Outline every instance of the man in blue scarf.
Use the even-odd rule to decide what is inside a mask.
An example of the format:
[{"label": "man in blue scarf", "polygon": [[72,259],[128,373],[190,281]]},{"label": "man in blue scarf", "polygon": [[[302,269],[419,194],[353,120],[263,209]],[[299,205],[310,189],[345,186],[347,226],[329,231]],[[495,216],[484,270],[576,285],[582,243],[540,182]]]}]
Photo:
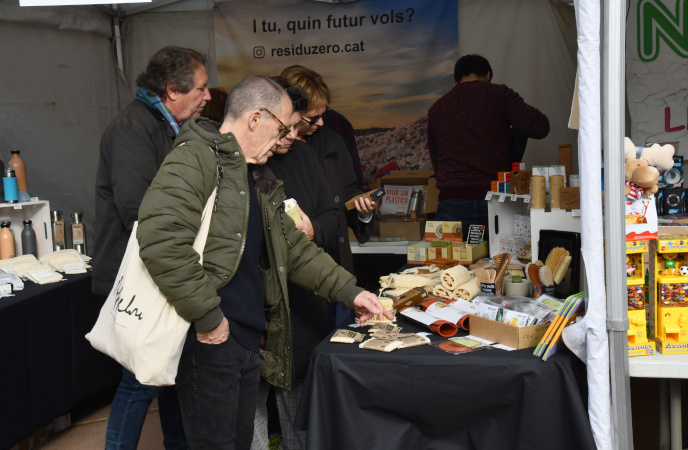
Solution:
[{"label": "man in blue scarf", "polygon": [[[107,128],[101,140],[99,165],[97,170],[92,289],[94,293],[107,296],[112,287],[143,197],[163,161],[172,148],[175,138],[185,120],[199,116],[210,96],[208,89],[207,57],[195,50],[176,47],[165,47],[152,56],[146,68],[137,78],[136,99],[126,106]],[[106,436],[106,449],[136,449],[143,424],[152,399],[158,397],[160,418],[166,450],[187,448],[175,387],[157,387],[141,385],[132,373],[123,368],[123,376],[111,407]]]}]

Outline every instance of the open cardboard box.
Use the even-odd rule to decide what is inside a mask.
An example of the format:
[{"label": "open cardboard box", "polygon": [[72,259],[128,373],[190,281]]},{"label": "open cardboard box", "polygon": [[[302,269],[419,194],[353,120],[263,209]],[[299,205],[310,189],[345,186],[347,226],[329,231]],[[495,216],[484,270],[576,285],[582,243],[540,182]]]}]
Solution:
[{"label": "open cardboard box", "polygon": [[464,242],[454,244],[452,250],[453,258],[459,261],[460,264],[469,265],[482,258],[486,257],[488,252],[487,243],[485,241],[476,245],[470,245]]},{"label": "open cardboard box", "polygon": [[469,334],[479,337],[511,347],[521,349],[535,347],[542,339],[551,324],[547,324],[522,327],[517,327],[499,322],[480,317],[476,315],[471,315],[469,319]]},{"label": "open cardboard box", "polygon": [[[436,186],[433,170],[399,170],[397,171],[391,171],[389,175],[379,178],[375,188],[384,187],[385,185],[404,186],[427,185],[427,194],[423,201],[425,208],[425,213],[433,213],[437,211],[437,207],[439,192]],[[403,237],[410,241],[418,241],[424,239],[424,235],[426,218],[425,214],[418,214],[417,220],[413,222],[405,222],[401,220],[401,217],[393,215],[379,215],[379,219],[380,237]]]},{"label": "open cardboard box", "polygon": [[380,237],[384,238],[393,237],[403,237],[410,241],[418,241],[423,240],[426,217],[420,217],[415,221],[404,222],[401,217],[391,216],[381,216],[379,221],[380,233]]},{"label": "open cardboard box", "polygon": [[439,191],[436,186],[436,181],[434,175],[434,171],[430,170],[398,170],[396,171],[391,171],[389,175],[382,177],[378,179],[375,187],[378,188],[387,185],[409,186],[420,185],[427,185],[427,196],[423,199],[425,207],[425,213],[435,213],[437,210]]}]

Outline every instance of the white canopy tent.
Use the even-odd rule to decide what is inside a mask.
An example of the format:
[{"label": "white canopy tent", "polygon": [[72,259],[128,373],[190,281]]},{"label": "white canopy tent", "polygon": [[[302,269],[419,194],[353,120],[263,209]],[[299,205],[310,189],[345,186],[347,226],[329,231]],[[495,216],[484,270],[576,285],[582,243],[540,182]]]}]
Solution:
[{"label": "white canopy tent", "polygon": [[[491,60],[498,82],[508,84],[549,116],[554,131],[545,141],[529,143],[526,163],[556,164],[556,145],[577,140],[575,131],[566,130],[577,62],[579,73],[580,130],[577,139],[581,184],[583,254],[586,268],[588,311],[585,319],[566,332],[566,342],[588,366],[590,418],[598,448],[632,448],[624,311],[622,259],[624,252],[622,225],[621,167],[624,98],[623,51],[625,5],[619,0],[605,1],[605,79],[602,85],[600,1],[578,0],[574,8],[559,0],[538,1],[526,0],[459,0],[459,53],[481,53]],[[5,68],[0,75],[4,89],[0,93],[0,159],[8,161],[10,149],[20,149],[28,167],[30,194],[51,201],[51,207],[67,214],[84,209],[87,226],[92,228],[95,178],[100,137],[110,120],[133,98],[135,78],[154,51],[166,45],[190,46],[211,56],[210,85],[215,85],[213,2],[200,0],[121,5],[118,10],[105,7],[52,7],[18,8],[18,0],[0,0],[0,48]],[[606,192],[607,293],[605,297],[603,234],[600,178],[601,148],[605,148],[605,160],[617,162],[607,166],[607,186],[620,186]],[[607,326],[611,331],[612,376],[611,391]],[[606,105],[602,114],[600,98]]]}]

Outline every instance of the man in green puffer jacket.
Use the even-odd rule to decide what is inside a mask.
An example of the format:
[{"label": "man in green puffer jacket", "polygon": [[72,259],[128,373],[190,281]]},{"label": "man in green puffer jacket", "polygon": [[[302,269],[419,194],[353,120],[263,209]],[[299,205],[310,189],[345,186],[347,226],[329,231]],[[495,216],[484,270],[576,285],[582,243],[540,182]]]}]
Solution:
[{"label": "man in green puffer jacket", "polygon": [[[265,77],[249,77],[236,85],[229,95],[224,122],[219,128],[217,123],[197,118],[186,123],[175,141],[175,147],[161,167],[141,205],[137,237],[140,244],[140,255],[153,279],[181,316],[192,322],[176,380],[187,439],[191,448],[249,448],[252,438],[256,396],[260,373],[270,383],[289,389],[291,382],[290,324],[287,280],[299,284],[332,301],[339,301],[362,312],[363,322],[376,313],[390,317],[374,295],[355,286],[355,278],[295,228],[293,222],[284,212],[282,183],[263,165],[271,155],[278,141],[294,131],[294,123],[289,123],[293,110],[291,99],[277,83]],[[204,205],[216,186],[218,192],[201,266],[192,245],[199,228]],[[266,328],[266,311],[269,317],[267,328],[267,346],[262,367],[259,358],[259,337]]]}]

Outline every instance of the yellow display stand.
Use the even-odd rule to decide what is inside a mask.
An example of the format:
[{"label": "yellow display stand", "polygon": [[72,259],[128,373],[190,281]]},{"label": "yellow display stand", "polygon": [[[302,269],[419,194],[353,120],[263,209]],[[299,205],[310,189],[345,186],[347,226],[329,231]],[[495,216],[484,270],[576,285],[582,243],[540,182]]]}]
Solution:
[{"label": "yellow display stand", "polygon": [[628,332],[628,356],[633,356],[655,354],[655,343],[647,336],[647,326],[645,302],[645,289],[643,253],[647,252],[648,248],[647,241],[632,241],[626,243],[626,260],[628,307],[629,327]]},{"label": "yellow display stand", "polygon": [[659,351],[664,354],[679,354],[688,353],[688,236],[678,235],[663,235],[658,238],[654,254],[655,296],[654,312],[655,334]]}]

